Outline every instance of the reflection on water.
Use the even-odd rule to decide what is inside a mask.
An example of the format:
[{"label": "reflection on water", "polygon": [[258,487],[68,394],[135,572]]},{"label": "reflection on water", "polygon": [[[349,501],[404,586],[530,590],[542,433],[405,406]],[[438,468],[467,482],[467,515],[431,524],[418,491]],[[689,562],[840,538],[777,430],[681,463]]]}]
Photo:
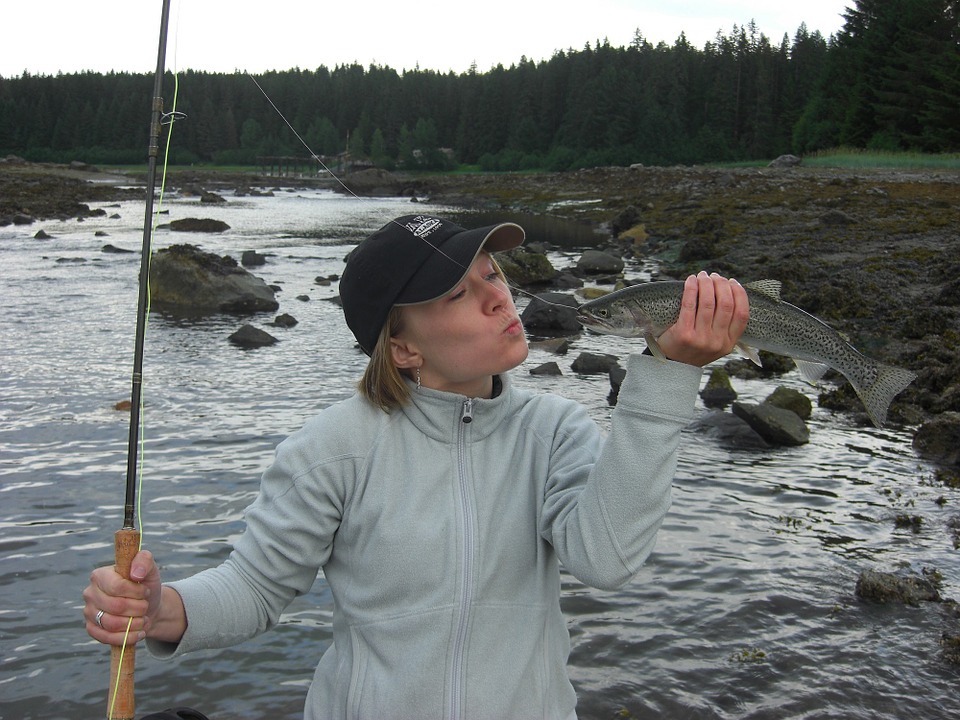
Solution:
[{"label": "reflection on water", "polygon": [[[957,493],[938,486],[911,451],[909,432],[849,426],[845,419],[818,409],[811,422],[811,443],[801,448],[735,451],[687,431],[671,509],[654,554],[633,583],[618,591],[595,591],[565,577],[563,603],[573,638],[571,666],[583,718],[944,718],[958,715],[957,670],[941,658],[937,639],[956,625],[946,606],[890,607],[861,604],[853,594],[860,570],[937,567],[945,576],[944,596],[957,598],[958,561],[946,523],[956,514]],[[3,263],[0,290],[7,311],[0,317],[0,633],[0,719],[102,717],[109,657],[82,629],[79,594],[92,567],[112,561],[112,536],[121,521],[128,416],[112,407],[128,397],[139,255],[104,254],[102,244],[139,248],[141,207],[127,202],[107,211],[121,217],[43,223],[52,240],[33,240],[36,229],[0,228]],[[142,516],[144,539],[172,579],[223,560],[276,444],[318,410],[349,395],[365,361],[341,319],[334,286],[320,286],[315,278],[339,274],[350,246],[388,219],[411,211],[410,203],[397,200],[356,200],[304,189],[201,210],[194,199],[168,202],[171,218],[214,214],[232,227],[221,235],[187,236],[205,249],[236,257],[250,248],[270,257],[257,274],[280,286],[281,309],[300,321],[290,330],[269,326],[272,316],[181,321],[153,314],[148,328],[145,363]],[[138,657],[137,682],[141,713],[177,704],[196,705],[215,718],[297,718],[317,658],[331,640],[332,598],[320,579],[310,594],[292,604],[276,630],[236,649],[204,652],[169,664]],[[590,335],[579,339],[566,359],[535,350],[514,376],[518,384],[578,399],[603,426],[609,419],[606,378],[576,376],[568,367],[580,350],[626,355],[635,345],[623,339]],[[226,338],[247,320],[271,332],[281,343],[256,351],[238,351]],[[737,384],[742,400],[758,401],[772,390],[768,381]],[[551,359],[561,364],[563,378],[540,378],[527,370]],[[557,229],[523,218],[532,239],[555,239]],[[553,259],[560,266],[571,263],[582,227]],[[901,512],[924,519],[917,534],[894,523]],[[161,230],[157,247],[185,240]],[[468,225],[511,219],[471,217]],[[783,381],[809,393],[792,374]],[[446,211],[426,204],[416,210]]]}]

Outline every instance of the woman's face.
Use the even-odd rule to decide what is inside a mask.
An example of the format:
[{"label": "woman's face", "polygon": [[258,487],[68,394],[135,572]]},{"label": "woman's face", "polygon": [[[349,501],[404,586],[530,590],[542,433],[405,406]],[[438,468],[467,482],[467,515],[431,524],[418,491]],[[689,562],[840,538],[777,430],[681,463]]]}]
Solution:
[{"label": "woman's face", "polygon": [[528,350],[525,334],[508,287],[499,275],[489,254],[481,251],[461,282],[444,296],[428,303],[403,307],[401,330],[393,339],[394,361],[401,368],[421,368],[421,384],[427,387],[474,397],[490,397],[492,376],[515,367],[526,359]]}]

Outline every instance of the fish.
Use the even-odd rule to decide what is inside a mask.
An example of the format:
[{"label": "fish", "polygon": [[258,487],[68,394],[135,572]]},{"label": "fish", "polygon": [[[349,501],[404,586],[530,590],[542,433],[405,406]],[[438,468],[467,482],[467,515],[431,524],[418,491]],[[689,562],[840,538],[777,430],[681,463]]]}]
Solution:
[{"label": "fish", "polygon": [[[781,299],[781,282],[776,280],[762,280],[744,284],[750,305],[750,317],[737,349],[757,365],[762,366],[757,350],[764,350],[792,358],[805,381],[815,384],[830,367],[841,373],[850,383],[862,402],[871,421],[878,428],[884,426],[891,401],[917,377],[913,371],[876,361],[862,354],[836,331],[816,317]],[[626,337],[643,337],[653,356],[666,359],[656,340],[679,316],[684,285],[682,281],[654,281],[624,288],[580,305],[577,312],[579,324],[595,332]]]}]

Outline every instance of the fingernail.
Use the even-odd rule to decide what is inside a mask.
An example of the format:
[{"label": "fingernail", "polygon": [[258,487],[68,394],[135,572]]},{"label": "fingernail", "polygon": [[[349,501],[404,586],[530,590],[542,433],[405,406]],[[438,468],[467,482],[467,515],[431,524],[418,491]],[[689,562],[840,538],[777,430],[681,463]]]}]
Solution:
[{"label": "fingernail", "polygon": [[146,635],[145,631],[141,631],[137,633],[137,639],[138,641],[143,640],[145,639]]}]

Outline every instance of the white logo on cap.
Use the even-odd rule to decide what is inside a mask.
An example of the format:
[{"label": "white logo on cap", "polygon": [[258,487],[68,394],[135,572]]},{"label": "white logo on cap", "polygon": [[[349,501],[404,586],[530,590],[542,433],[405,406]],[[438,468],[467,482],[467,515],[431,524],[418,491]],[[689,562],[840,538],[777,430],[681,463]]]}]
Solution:
[{"label": "white logo on cap", "polygon": [[431,234],[440,227],[442,221],[437,218],[426,216],[418,216],[404,226],[416,237],[421,238],[425,238]]}]

